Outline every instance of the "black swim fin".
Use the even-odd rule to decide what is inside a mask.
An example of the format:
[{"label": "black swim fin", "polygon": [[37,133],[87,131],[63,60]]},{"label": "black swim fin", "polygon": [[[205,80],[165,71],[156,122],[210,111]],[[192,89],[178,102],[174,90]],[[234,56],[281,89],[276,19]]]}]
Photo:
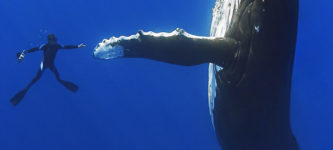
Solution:
[{"label": "black swim fin", "polygon": [[71,82],[65,81],[61,81],[62,86],[63,85],[69,90],[73,92],[77,92],[78,88],[78,86]]},{"label": "black swim fin", "polygon": [[27,91],[28,90],[23,90],[19,92],[12,98],[11,97],[10,103],[11,101],[12,105],[16,106],[24,97]]}]

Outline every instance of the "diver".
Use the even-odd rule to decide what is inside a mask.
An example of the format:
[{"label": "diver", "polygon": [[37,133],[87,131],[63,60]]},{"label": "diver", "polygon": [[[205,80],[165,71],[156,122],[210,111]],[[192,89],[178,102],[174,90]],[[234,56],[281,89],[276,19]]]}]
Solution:
[{"label": "diver", "polygon": [[33,84],[37,82],[40,78],[45,69],[50,69],[55,75],[58,82],[60,83],[69,90],[73,92],[77,92],[78,88],[78,86],[73,83],[66,81],[62,80],[54,64],[54,61],[57,53],[59,49],[72,49],[85,47],[86,45],[82,43],[83,44],[75,45],[70,45],[62,46],[57,43],[57,39],[54,34],[50,34],[47,36],[48,42],[40,47],[36,47],[29,50],[25,50],[24,49],[22,53],[17,53],[17,58],[19,63],[20,62],[22,61],[26,53],[30,53],[42,50],[44,54],[43,60],[42,60],[40,68],[37,73],[37,74],[28,85],[28,86],[21,91],[16,94],[10,101],[15,107],[21,100],[22,100],[26,93]]}]

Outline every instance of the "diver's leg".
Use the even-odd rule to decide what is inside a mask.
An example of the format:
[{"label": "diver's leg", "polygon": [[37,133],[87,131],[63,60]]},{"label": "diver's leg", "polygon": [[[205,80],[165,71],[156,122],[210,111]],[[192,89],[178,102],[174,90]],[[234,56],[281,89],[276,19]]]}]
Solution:
[{"label": "diver's leg", "polygon": [[71,82],[67,81],[61,80],[60,76],[55,66],[51,66],[53,67],[49,67],[51,71],[55,74],[57,81],[58,81],[69,90],[73,92],[77,92],[78,88],[78,86]]},{"label": "diver's leg", "polygon": [[61,82],[62,81],[58,72],[56,68],[57,67],[52,66],[54,67],[49,67],[50,70],[55,74],[57,81]]},{"label": "diver's leg", "polygon": [[43,70],[38,70],[37,74],[33,79],[28,85],[25,89],[26,90],[27,90],[35,83],[39,80],[42,74]]},{"label": "diver's leg", "polygon": [[221,66],[225,66],[229,63],[232,62],[236,53],[239,48],[240,43],[232,39],[208,37],[202,37],[191,35],[180,28],[171,33],[156,33],[139,31],[138,34],[128,37],[112,38],[101,43],[95,48],[94,55],[96,58],[109,59],[121,56],[129,58],[134,57],[140,57],[174,64],[190,66],[191,65],[196,65],[209,62],[217,64]]},{"label": "diver's leg", "polygon": [[21,91],[16,94],[13,98],[11,98],[10,102],[15,106],[23,99],[26,93],[34,83],[36,83],[40,78],[42,74],[43,70],[43,68],[42,68],[38,70],[37,74],[28,85],[28,86]]}]

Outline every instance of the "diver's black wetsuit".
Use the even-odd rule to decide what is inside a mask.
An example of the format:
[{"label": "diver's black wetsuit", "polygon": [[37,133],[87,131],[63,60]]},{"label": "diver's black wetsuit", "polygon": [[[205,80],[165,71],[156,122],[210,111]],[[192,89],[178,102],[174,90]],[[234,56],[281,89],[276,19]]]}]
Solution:
[{"label": "diver's black wetsuit", "polygon": [[36,47],[26,51],[23,53],[30,53],[42,50],[44,54],[43,60],[42,60],[40,68],[37,73],[37,74],[33,79],[28,85],[27,87],[18,93],[11,99],[11,104],[16,105],[21,101],[28,90],[31,86],[39,80],[41,76],[45,69],[50,69],[55,75],[57,80],[69,90],[73,92],[75,92],[78,90],[78,86],[77,86],[73,83],[66,81],[60,79],[60,76],[54,64],[54,61],[58,50],[63,49],[73,49],[81,47],[78,45],[72,45],[62,46],[58,44],[55,42],[51,43],[53,42],[42,45],[41,47]]}]

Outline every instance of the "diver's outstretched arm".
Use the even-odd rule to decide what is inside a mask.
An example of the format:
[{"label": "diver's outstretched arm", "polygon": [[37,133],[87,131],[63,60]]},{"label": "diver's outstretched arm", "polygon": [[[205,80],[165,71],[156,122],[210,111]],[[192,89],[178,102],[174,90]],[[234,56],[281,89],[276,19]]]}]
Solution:
[{"label": "diver's outstretched arm", "polygon": [[61,48],[63,49],[72,49],[81,48],[86,46],[86,45],[82,43],[78,45],[66,45]]},{"label": "diver's outstretched arm", "polygon": [[24,58],[26,53],[30,53],[35,52],[41,49],[39,48],[41,47],[36,47],[32,48],[28,50],[23,50],[21,53],[19,52],[16,54],[18,62],[21,62]]},{"label": "diver's outstretched arm", "polygon": [[232,61],[239,46],[239,42],[232,39],[222,38],[194,36],[181,29],[177,29],[171,33],[156,33],[139,31],[138,34],[127,37],[121,37],[117,38],[113,37],[108,40],[105,40],[96,47],[94,53],[95,57],[103,59],[110,59],[118,57],[124,57],[129,58],[140,57],[175,64],[188,66],[211,62],[222,66],[226,65]]},{"label": "diver's outstretched arm", "polygon": [[26,50],[26,53],[30,53],[35,52],[41,49],[39,48],[41,47],[36,47],[32,48],[28,50]]}]

